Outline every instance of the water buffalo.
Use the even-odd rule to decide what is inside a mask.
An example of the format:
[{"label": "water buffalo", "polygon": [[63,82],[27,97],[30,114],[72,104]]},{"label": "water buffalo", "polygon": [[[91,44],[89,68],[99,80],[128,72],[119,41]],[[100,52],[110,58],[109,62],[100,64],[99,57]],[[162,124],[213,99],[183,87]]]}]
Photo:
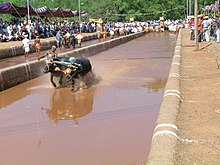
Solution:
[{"label": "water buffalo", "polygon": [[56,83],[55,83],[53,78],[55,77],[59,77],[59,84],[61,85],[63,82],[63,78],[65,77],[67,81],[71,83],[72,90],[75,91],[79,89],[79,87],[75,87],[75,81],[76,79],[80,81],[82,81],[85,75],[92,71],[92,67],[90,62],[89,59],[85,58],[77,58],[72,61],[71,62],[71,57],[69,58],[63,57],[65,58],[54,58],[52,61],[51,59],[46,61],[46,65],[43,71],[45,74],[50,72],[51,73],[50,80],[53,86],[56,87],[57,87]]}]

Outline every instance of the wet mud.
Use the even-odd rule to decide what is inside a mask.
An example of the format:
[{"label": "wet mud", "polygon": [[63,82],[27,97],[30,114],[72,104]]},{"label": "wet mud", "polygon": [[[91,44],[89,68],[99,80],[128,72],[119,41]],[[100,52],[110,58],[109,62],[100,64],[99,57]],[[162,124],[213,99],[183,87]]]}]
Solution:
[{"label": "wet mud", "polygon": [[98,54],[89,58],[93,67],[93,72],[99,81],[92,83],[88,89],[80,90],[72,93],[69,87],[63,87],[53,88],[49,80],[49,74],[45,75],[4,91],[0,92],[0,145],[1,155],[0,164],[15,165],[20,165],[27,164],[36,165],[40,164],[45,165],[51,164],[56,165],[98,165],[111,164],[124,165],[145,164],[149,153],[152,135],[155,124],[162,99],[163,89],[167,80],[176,40],[176,34],[166,34],[152,33]]}]

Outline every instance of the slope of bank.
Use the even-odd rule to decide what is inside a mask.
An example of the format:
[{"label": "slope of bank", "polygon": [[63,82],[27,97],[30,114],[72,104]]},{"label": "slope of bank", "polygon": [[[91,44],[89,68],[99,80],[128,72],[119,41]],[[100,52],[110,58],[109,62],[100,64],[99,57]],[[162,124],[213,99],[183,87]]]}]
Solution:
[{"label": "slope of bank", "polygon": [[160,111],[152,140],[152,144],[151,151],[148,158],[147,164],[154,165],[215,165],[220,164],[220,128],[218,125],[220,118],[220,61],[220,44],[215,42],[213,38],[211,42],[203,42],[199,43],[199,50],[195,51],[195,41],[190,41],[190,33],[188,29],[182,29],[179,34],[180,42],[179,47],[178,44],[178,39],[176,48],[181,47],[175,50],[168,81],[164,93],[164,98],[161,106]]},{"label": "slope of bank", "polygon": [[189,31],[185,28],[182,32],[181,71],[181,94],[182,100],[177,122],[178,124],[178,130],[180,139],[176,149],[177,152],[175,164],[210,165],[215,165],[220,164],[219,154],[220,156],[220,128],[218,124],[220,120],[220,70],[217,66],[217,58],[220,54],[219,51],[220,45],[213,40],[209,43],[205,42],[199,43],[200,51],[195,51],[195,42],[189,40]]}]

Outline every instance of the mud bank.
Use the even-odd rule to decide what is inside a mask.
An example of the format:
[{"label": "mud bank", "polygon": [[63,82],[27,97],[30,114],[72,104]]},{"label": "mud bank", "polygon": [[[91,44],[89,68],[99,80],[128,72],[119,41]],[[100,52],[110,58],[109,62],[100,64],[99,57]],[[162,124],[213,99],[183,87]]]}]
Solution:
[{"label": "mud bank", "polygon": [[[43,75],[43,68],[45,64],[45,63],[44,59],[40,61],[35,61],[22,64],[2,69],[0,69],[0,91],[6,90],[7,89],[25,82],[37,77]],[[144,35],[146,33],[144,32],[141,32],[133,34],[126,36],[124,36],[104,42],[88,46],[75,50],[64,53],[59,55],[60,56],[64,56],[68,57],[72,56],[77,57],[89,57],[105,50],[112,48],[116,46],[127,42]],[[48,43],[49,47],[52,45]]]},{"label": "mud bank", "polygon": [[171,68],[169,74],[168,80],[164,90],[163,99],[160,109],[159,114],[153,136],[152,138],[151,149],[148,157],[147,164],[152,165],[157,165],[161,164],[170,165],[174,164],[175,156],[175,148],[178,141],[177,124],[176,126],[177,120],[178,111],[180,107],[181,98],[180,83],[180,71],[181,49],[181,40],[182,36],[181,30],[180,30],[177,41],[171,65]]}]

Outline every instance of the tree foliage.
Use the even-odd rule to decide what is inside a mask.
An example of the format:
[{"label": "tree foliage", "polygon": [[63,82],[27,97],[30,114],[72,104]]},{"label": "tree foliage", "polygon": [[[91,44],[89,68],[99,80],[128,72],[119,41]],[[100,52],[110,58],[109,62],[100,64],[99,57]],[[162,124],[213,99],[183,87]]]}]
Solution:
[{"label": "tree foliage", "polygon": [[[186,6],[187,1],[192,3],[192,13],[194,10],[194,6],[195,0],[29,0],[29,3],[35,7],[39,7],[46,6],[50,8],[54,8],[58,7],[67,8],[74,10],[78,10],[80,1],[80,5],[81,11],[85,11],[89,13],[89,18],[103,18],[109,20],[129,20],[132,16],[135,20],[158,19],[162,15],[166,18],[174,19],[186,17]],[[205,5],[209,5],[215,2],[215,0],[199,0],[199,8]],[[18,6],[23,6],[27,4],[27,0],[11,0],[11,2]],[[9,2],[4,0],[0,0],[0,4],[1,3]]]}]

